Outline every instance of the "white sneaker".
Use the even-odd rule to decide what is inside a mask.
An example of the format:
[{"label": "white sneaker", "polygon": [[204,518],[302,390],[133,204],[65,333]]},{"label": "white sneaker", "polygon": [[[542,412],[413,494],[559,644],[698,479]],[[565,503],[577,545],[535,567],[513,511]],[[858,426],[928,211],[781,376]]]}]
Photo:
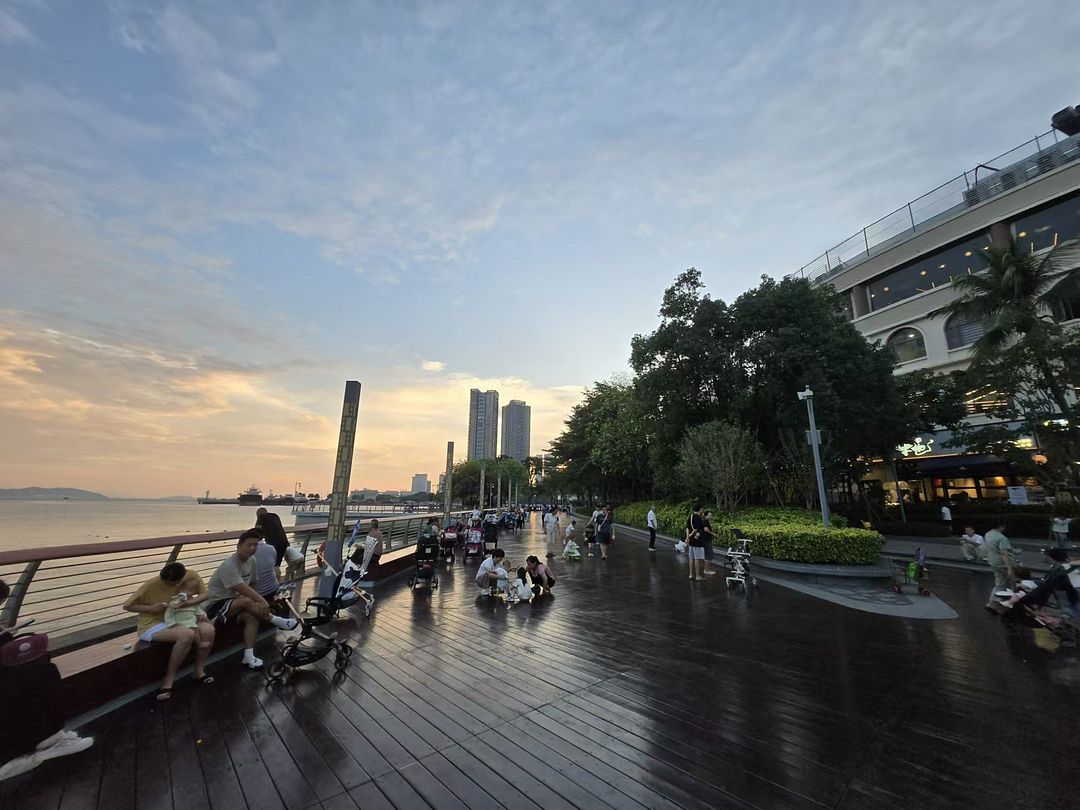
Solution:
[{"label": "white sneaker", "polygon": [[30,771],[36,767],[43,761],[40,757],[40,753],[36,751],[31,753],[11,760],[0,767],[0,781],[8,779]]},{"label": "white sneaker", "polygon": [[39,759],[43,761],[68,755],[80,752],[89,748],[93,745],[94,741],[92,737],[83,738],[77,736],[74,738],[65,738],[43,750],[37,752]]},{"label": "white sneaker", "polygon": [[275,616],[271,618],[271,623],[277,628],[286,631],[290,631],[296,628],[298,624],[297,620],[294,618],[287,618]]},{"label": "white sneaker", "polygon": [[246,659],[242,662],[244,666],[250,669],[255,670],[263,668],[264,662],[258,658],[253,656],[249,659]]}]

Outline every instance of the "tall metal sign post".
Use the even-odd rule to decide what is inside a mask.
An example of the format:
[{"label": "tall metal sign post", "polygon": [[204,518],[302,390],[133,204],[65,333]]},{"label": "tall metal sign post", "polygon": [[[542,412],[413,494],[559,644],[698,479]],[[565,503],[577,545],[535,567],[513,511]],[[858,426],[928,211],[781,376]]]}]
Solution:
[{"label": "tall metal sign post", "polygon": [[447,453],[444,483],[444,503],[443,508],[444,526],[448,524],[449,519],[452,506],[452,488],[453,470],[454,442],[450,440],[447,444]]},{"label": "tall metal sign post", "polygon": [[[324,557],[335,570],[341,570],[346,516],[361,388],[361,383],[357,381],[346,381],[330,505],[329,522]],[[320,577],[319,596],[332,597],[333,577]]]},{"label": "tall metal sign post", "polygon": [[798,398],[805,401],[807,405],[809,423],[810,427],[808,439],[812,449],[820,503],[823,526],[828,529],[830,525],[829,516],[829,507],[825,488],[819,448],[820,442],[820,434],[816,427],[813,405],[813,392],[807,385],[805,390],[798,393]]}]

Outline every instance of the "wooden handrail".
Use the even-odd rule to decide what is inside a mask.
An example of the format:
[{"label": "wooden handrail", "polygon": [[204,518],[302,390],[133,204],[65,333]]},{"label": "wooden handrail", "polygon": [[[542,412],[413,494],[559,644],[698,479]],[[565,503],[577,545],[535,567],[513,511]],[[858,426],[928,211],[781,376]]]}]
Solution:
[{"label": "wooden handrail", "polygon": [[[232,531],[177,535],[173,536],[57,546],[48,546],[10,551],[0,551],[0,565],[8,565],[101,555],[113,553],[156,549],[179,545],[183,546],[237,539],[246,529]],[[283,527],[286,534],[292,534],[325,531],[329,524],[320,522]],[[410,514],[379,519],[382,523],[420,518],[441,517],[441,513]],[[352,528],[358,519],[346,517],[346,526]]]}]

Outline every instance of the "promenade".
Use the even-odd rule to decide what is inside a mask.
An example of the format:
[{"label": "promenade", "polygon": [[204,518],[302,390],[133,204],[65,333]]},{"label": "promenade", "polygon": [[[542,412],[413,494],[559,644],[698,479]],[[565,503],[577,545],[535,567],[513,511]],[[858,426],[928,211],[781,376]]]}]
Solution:
[{"label": "promenade", "polygon": [[[613,546],[610,560],[557,561],[555,597],[506,609],[476,595],[473,564],[440,570],[439,590],[410,592],[401,578],[380,586],[372,620],[348,619],[340,624],[357,648],[346,676],[334,682],[328,659],[276,689],[232,660],[211,669],[218,682],[207,688],[182,681],[168,705],[143,699],[88,725],[94,748],[0,784],[0,808],[225,808],[438,808],[828,808],[1068,806],[1072,800],[1080,669],[1076,651],[1047,649],[1037,631],[1005,624],[984,610],[989,575],[936,570],[933,591],[955,609],[959,618],[938,621],[895,618],[845,608],[768,582],[746,596],[726,591],[722,576],[689,583],[684,559],[626,536]],[[544,548],[537,514],[529,528],[500,542],[515,563]]]}]

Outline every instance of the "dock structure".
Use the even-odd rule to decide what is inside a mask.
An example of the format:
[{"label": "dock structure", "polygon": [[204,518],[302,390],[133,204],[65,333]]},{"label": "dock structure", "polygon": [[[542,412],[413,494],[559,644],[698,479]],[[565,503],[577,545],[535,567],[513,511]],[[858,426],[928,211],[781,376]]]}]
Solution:
[{"label": "dock structure", "polygon": [[[94,748],[0,784],[0,808],[37,808],[435,808],[877,808],[891,806],[999,808],[1023,806],[1049,806],[1070,795],[1080,674],[1076,652],[1051,648],[1032,629],[1007,625],[983,610],[989,578],[960,571],[935,571],[934,592],[955,607],[960,617],[945,622],[896,618],[846,608],[769,582],[747,595],[726,590],[721,576],[689,583],[685,560],[663,545],[651,554],[644,542],[618,532],[609,560],[555,561],[554,597],[508,608],[477,594],[474,564],[440,569],[438,591],[409,590],[401,578],[381,584],[373,617],[347,616],[338,627],[356,649],[347,672],[335,677],[330,658],[275,688],[234,660],[217,663],[211,687],[181,681],[169,703],[141,699],[90,723],[83,731],[96,737]],[[504,534],[499,542],[515,565],[545,546],[536,514],[520,534]],[[276,654],[272,645],[260,653],[270,664]]]}]

